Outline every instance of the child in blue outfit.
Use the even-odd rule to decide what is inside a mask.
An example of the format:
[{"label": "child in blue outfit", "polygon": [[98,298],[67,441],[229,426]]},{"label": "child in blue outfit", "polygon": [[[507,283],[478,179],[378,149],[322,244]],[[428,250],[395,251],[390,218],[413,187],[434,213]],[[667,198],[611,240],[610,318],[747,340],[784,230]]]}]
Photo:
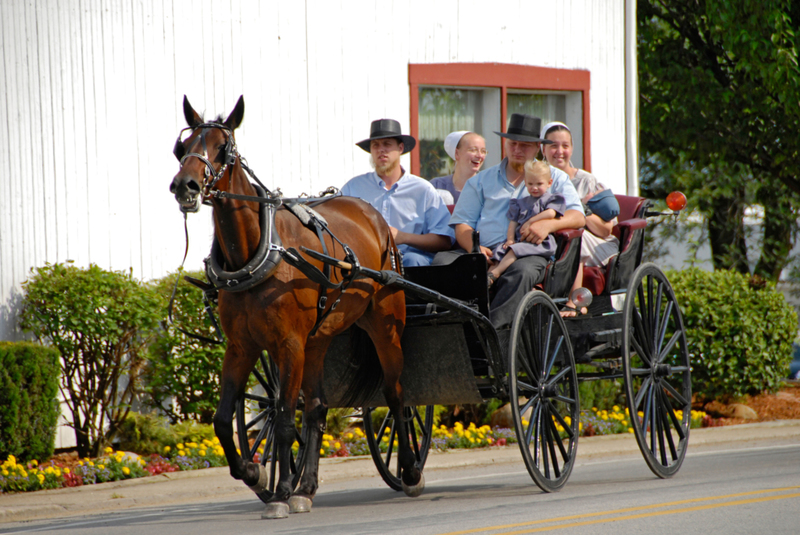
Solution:
[{"label": "child in blue outfit", "polygon": [[530,196],[518,199],[511,199],[507,216],[509,222],[506,241],[496,247],[491,261],[496,263],[488,271],[490,287],[517,258],[534,255],[549,258],[557,252],[555,238],[550,234],[540,245],[521,240],[519,229],[521,225],[529,221],[536,221],[561,217],[565,210],[565,201],[561,194],[552,194],[547,191],[552,183],[552,178],[549,165],[541,161],[534,160],[526,163],[524,181]]}]

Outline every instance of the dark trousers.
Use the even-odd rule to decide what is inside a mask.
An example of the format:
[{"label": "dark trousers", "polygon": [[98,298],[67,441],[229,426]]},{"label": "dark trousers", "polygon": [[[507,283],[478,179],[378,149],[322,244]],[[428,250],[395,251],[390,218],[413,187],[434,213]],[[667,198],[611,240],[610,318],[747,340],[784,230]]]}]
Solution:
[{"label": "dark trousers", "polygon": [[[542,282],[548,261],[546,258],[538,256],[528,256],[517,259],[494,284],[494,295],[490,304],[490,320],[496,329],[500,330],[511,326],[517,309],[525,294],[532,290],[535,284]],[[459,256],[467,253],[461,249],[437,253],[431,265],[445,265],[451,263]]]}]

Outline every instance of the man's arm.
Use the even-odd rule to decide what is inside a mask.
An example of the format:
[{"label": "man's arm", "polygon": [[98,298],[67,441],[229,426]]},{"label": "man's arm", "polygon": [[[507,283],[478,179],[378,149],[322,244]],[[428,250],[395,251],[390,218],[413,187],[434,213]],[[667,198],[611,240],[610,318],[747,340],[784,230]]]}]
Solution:
[{"label": "man's arm", "polygon": [[611,235],[614,225],[614,220],[607,222],[595,214],[592,214],[586,217],[586,228],[597,236],[604,239]]},{"label": "man's arm", "polygon": [[583,228],[585,225],[585,216],[579,211],[570,209],[565,211],[564,216],[557,219],[549,219],[525,223],[520,230],[521,238],[526,241],[537,244],[541,244],[549,234],[562,229]]},{"label": "man's arm", "polygon": [[407,233],[390,226],[395,242],[397,245],[405,244],[427,252],[438,252],[450,249],[452,243],[450,236],[435,234],[436,233],[419,234]]}]

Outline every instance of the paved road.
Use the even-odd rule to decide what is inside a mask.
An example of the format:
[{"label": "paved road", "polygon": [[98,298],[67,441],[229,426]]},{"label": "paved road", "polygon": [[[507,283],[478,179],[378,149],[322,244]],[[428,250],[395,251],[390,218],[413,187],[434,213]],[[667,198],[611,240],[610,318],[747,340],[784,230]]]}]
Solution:
[{"label": "paved road", "polygon": [[[262,505],[247,492],[221,486],[219,494],[184,498],[194,489],[211,487],[226,474],[181,479],[164,485],[176,490],[175,505],[121,508],[117,512],[67,517],[0,525],[0,533],[120,534],[195,535],[228,533],[325,534],[381,533],[446,534],[464,533],[508,534],[558,530],[565,533],[706,533],[797,533],[797,514],[800,509],[800,445],[795,434],[760,433],[760,438],[741,435],[739,440],[717,440],[728,431],[697,433],[681,472],[671,480],[659,480],[652,475],[636,450],[633,438],[586,441],[579,448],[579,462],[563,492],[543,495],[531,481],[512,448],[490,452],[436,456],[427,472],[428,487],[422,497],[413,500],[388,489],[374,473],[360,477],[359,461],[325,465],[323,472],[325,479],[311,514],[295,515],[286,520],[266,521],[260,519]],[[113,501],[140,500],[132,490],[148,491],[166,504],[171,497],[156,485],[115,486]],[[100,503],[101,489],[92,489],[83,501]],[[62,504],[75,493],[55,491]],[[337,467],[347,472],[349,477],[336,476]],[[44,493],[35,493],[41,502]]]}]

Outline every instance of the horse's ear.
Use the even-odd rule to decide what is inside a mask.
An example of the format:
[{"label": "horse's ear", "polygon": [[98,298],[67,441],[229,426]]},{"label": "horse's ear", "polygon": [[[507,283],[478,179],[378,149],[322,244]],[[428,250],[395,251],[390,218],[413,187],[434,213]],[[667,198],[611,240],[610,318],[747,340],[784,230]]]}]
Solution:
[{"label": "horse's ear", "polygon": [[201,123],[202,120],[198,113],[194,110],[188,100],[188,96],[184,95],[183,105],[184,113],[185,118],[188,126],[193,127]]},{"label": "horse's ear", "polygon": [[224,124],[232,131],[236,129],[241,123],[243,119],[244,111],[244,105],[243,94],[239,99],[234,109],[225,121]]}]

